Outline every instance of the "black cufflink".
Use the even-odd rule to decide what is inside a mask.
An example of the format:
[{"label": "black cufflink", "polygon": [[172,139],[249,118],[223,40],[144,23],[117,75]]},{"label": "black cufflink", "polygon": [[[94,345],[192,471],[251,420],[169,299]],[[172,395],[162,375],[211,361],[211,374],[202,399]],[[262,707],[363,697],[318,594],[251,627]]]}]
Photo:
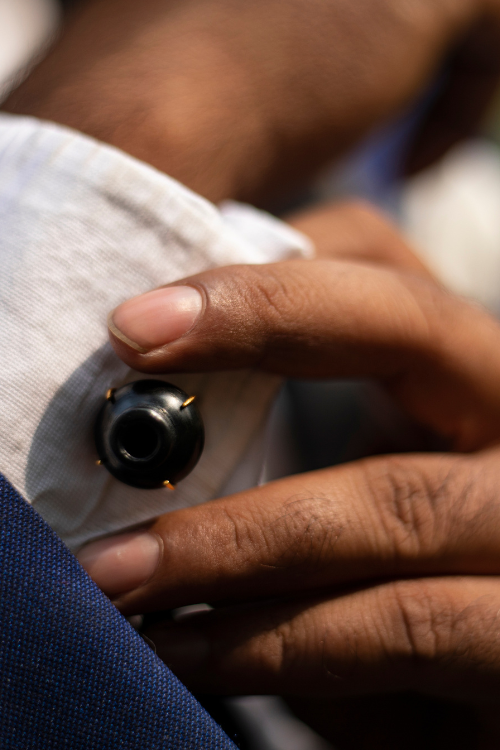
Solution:
[{"label": "black cufflink", "polygon": [[95,440],[99,461],[115,478],[131,486],[148,489],[164,487],[174,489],[176,483],[188,475],[199,460],[204,444],[204,426],[193,396],[189,396],[177,387],[159,380],[140,380],[107,392],[106,400],[97,417],[95,428]]}]

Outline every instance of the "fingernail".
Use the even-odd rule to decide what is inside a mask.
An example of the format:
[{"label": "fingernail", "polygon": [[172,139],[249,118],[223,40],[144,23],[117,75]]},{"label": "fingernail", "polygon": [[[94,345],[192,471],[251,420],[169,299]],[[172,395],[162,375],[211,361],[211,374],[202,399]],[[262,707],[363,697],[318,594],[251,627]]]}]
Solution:
[{"label": "fingernail", "polygon": [[118,536],[114,538],[108,538],[88,545],[78,552],[78,560],[94,581],[108,596],[113,597],[126,592],[131,591],[148,581],[155,572],[159,564],[161,556],[161,541],[155,534],[136,532]]},{"label": "fingernail", "polygon": [[175,341],[190,330],[201,313],[203,302],[200,292],[189,286],[176,286],[157,289],[126,301],[116,308],[109,316],[108,325],[112,333],[125,343],[141,353],[145,353],[159,347]]},{"label": "fingernail", "polygon": [[186,675],[197,670],[202,666],[209,654],[209,644],[207,639],[192,627],[180,624],[169,628],[158,630],[152,628],[146,631],[146,635],[154,643],[158,657],[180,674]]}]

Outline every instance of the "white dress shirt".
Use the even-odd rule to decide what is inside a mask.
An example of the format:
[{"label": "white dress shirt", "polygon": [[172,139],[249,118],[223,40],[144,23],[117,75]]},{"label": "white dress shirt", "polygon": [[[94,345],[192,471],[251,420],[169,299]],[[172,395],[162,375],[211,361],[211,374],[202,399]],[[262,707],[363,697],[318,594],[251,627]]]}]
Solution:
[{"label": "white dress shirt", "polygon": [[[97,465],[92,426],[107,389],[144,376],[128,369],[115,355],[108,342],[106,319],[108,312],[125,299],[208,268],[236,263],[259,263],[312,254],[312,246],[304,236],[269,215],[230,201],[219,209],[169,177],[115,149],[66,128],[32,119],[2,114],[0,118],[0,346],[3,356],[0,378],[0,469],[73,550],[91,539],[132,527],[173,509],[206,501],[220,493],[259,433],[280,380],[254,370],[164,377],[197,397],[206,427],[206,447],[198,466],[174,491],[136,489],[122,484]],[[253,482],[258,480],[258,461],[254,461]]]}]

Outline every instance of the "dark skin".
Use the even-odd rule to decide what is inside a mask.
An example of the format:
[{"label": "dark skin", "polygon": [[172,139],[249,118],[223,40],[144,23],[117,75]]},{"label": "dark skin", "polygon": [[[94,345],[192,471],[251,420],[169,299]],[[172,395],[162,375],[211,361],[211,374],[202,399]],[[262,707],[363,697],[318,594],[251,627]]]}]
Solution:
[{"label": "dark skin", "polygon": [[[189,335],[170,345],[142,355],[113,338],[118,354],[133,367],[148,372],[219,368],[260,365],[271,371],[312,377],[377,376],[404,408],[469,453],[379,458],[284,481],[158,519],[148,532],[161,541],[163,556],[151,580],[134,581],[126,590],[103,586],[125,613],[161,610],[202,600],[214,603],[217,610],[177,625],[158,626],[149,633],[164,658],[193,689],[216,693],[273,692],[285,695],[300,715],[341,748],[461,747],[498,748],[498,651],[495,625],[498,608],[497,514],[500,334],[497,323],[478,309],[450,296],[436,284],[393,229],[367,209],[349,206],[291,219],[317,242],[321,260],[270,267],[221,269],[183,282],[201,289],[209,310]],[[308,175],[355,143],[370,128],[403,108],[429,82],[444,56],[484,15],[495,29],[500,5],[493,0],[374,0],[254,1],[236,6],[227,0],[177,2],[97,0],[83,4],[50,54],[6,102],[7,111],[52,119],[111,143],[165,171],[212,200],[232,197],[261,201]],[[98,582],[102,570],[87,553],[87,567]],[[429,713],[439,718],[439,732],[429,729],[423,718]],[[243,335],[233,336],[235,316],[245,325]],[[188,637],[201,638],[202,648],[194,648]]]},{"label": "dark skin", "polygon": [[327,161],[338,156],[375,125],[400,111],[429,83],[444,58],[465,37],[467,50],[454,58],[454,72],[443,90],[444,110],[435,107],[429,114],[437,142],[427,134],[412,156],[413,165],[422,165],[474,125],[490,98],[498,77],[498,0],[251,0],[168,0],[93,0],[80,4],[53,50],[3,106],[7,111],[33,115],[63,123],[108,142],[156,166],[212,200],[231,197],[260,202],[303,181]]},{"label": "dark skin", "polygon": [[[175,622],[160,621],[146,631],[158,653],[192,690],[207,694],[274,693],[284,696],[304,720],[340,748],[417,748],[423,740],[429,748],[495,748],[500,740],[500,649],[498,645],[500,511],[498,507],[500,415],[500,325],[483,310],[453,296],[437,284],[390,225],[365,206],[349,204],[321,208],[291,219],[315,239],[320,251],[318,260],[212,270],[177,283],[200,290],[206,302],[195,326],[177,340],[141,353],[110,333],[117,354],[131,367],[149,373],[251,367],[302,377],[375,377],[409,414],[447,439],[455,452],[379,457],[285,479],[196,507],[165,514],[145,530],[94,543],[80,553],[81,563],[124,614],[156,612],[202,601],[212,603],[214,610]],[[142,577],[140,552],[134,546],[140,532],[157,541],[159,555],[155,570]]]}]

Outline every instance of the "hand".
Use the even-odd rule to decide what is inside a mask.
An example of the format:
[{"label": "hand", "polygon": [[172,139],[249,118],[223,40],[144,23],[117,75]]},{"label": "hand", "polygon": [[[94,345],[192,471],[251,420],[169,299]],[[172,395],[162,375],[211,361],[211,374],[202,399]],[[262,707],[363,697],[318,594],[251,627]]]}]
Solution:
[{"label": "hand", "polygon": [[216,202],[228,196],[256,202],[298,180],[302,183],[320,165],[342,153],[373,126],[401,110],[432,78],[444,55],[486,14],[487,30],[454,63],[460,84],[445,86],[444,99],[448,106],[433,110],[431,137],[420,143],[411,163],[421,165],[471,128],[489,100],[498,79],[498,38],[491,20],[500,17],[500,0],[245,0],[185,0],[178,2],[159,0],[87,0],[69,22],[52,52],[5,103],[7,111],[33,115],[66,124],[114,145],[154,165]]},{"label": "hand", "polygon": [[[321,244],[321,260],[221,269],[198,275],[125,303],[114,312],[112,340],[120,356],[133,367],[148,372],[251,366],[302,377],[376,376],[411,415],[451,440],[457,450],[476,451],[467,455],[443,454],[380,457],[286,479],[200,506],[165,515],[146,530],[95,543],[81,552],[81,560],[92,576],[125,614],[165,610],[202,601],[210,602],[216,609],[176,622],[159,623],[148,632],[160,655],[192,689],[207,693],[275,693],[288,696],[305,719],[341,748],[417,748],[424,741],[420,733],[429,714],[442,722],[425,740],[427,748],[498,747],[500,727],[492,718],[500,700],[500,647],[498,638],[500,515],[498,502],[500,414],[500,326],[481,309],[454,297],[436,284],[390,227],[363,207],[343,206],[294,219]],[[184,288],[202,294],[202,308],[183,307],[176,321],[174,308]],[[375,717],[369,701],[359,696],[377,695]]]}]

